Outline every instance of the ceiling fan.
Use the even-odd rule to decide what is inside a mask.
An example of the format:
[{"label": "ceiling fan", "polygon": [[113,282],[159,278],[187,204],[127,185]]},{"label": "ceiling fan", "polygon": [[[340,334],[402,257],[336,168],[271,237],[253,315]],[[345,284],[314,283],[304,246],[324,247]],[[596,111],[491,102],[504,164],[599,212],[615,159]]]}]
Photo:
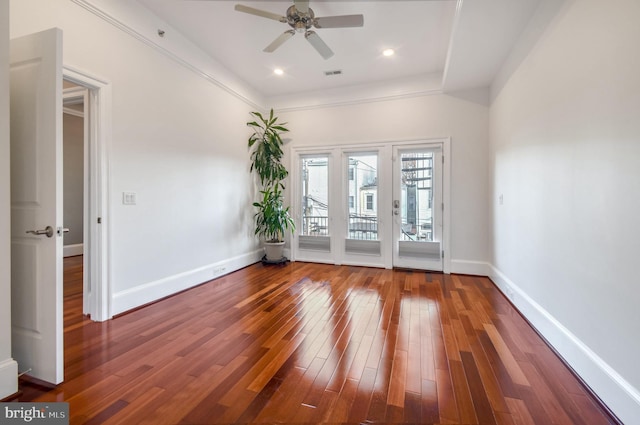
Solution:
[{"label": "ceiling fan", "polygon": [[315,31],[311,30],[312,27],[319,29],[326,28],[337,28],[362,27],[364,22],[363,15],[347,15],[320,17],[316,17],[313,11],[309,6],[309,0],[293,0],[294,4],[287,9],[286,16],[238,4],[235,6],[235,10],[289,24],[292,29],[286,31],[277,38],[262,51],[272,53],[297,32],[304,33],[306,39],[324,59],[328,59],[334,55],[333,51],[329,47],[318,35]]}]

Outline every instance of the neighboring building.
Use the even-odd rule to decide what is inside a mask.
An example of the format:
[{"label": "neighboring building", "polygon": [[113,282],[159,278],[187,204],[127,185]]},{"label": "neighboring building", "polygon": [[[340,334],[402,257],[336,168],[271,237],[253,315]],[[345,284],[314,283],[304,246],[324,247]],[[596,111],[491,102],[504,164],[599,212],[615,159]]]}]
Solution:
[{"label": "neighboring building", "polygon": [[350,239],[363,239],[374,240],[378,239],[377,225],[378,221],[377,170],[378,166],[377,163],[378,159],[377,155],[355,155],[348,158],[348,171],[349,175],[348,184],[349,220],[349,228],[348,235]]},{"label": "neighboring building", "polygon": [[302,225],[301,234],[313,236],[325,236],[329,234],[328,207],[329,209],[328,190],[328,159],[325,157],[309,157],[302,160]]}]

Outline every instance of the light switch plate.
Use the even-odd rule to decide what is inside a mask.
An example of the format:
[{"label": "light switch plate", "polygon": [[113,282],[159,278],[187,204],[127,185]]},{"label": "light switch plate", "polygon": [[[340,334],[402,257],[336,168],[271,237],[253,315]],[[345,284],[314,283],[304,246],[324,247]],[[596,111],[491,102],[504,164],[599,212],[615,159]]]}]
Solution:
[{"label": "light switch plate", "polygon": [[123,192],[123,196],[122,203],[125,205],[136,205],[136,193],[134,192]]}]

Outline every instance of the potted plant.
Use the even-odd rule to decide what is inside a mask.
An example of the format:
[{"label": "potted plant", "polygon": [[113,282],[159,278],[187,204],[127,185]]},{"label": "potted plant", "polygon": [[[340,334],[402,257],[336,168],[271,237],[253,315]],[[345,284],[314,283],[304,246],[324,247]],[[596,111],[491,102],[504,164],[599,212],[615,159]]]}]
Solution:
[{"label": "potted plant", "polygon": [[295,225],[288,208],[283,206],[283,191],[285,187],[283,181],[289,173],[281,162],[284,153],[282,148],[283,144],[280,134],[290,131],[285,127],[286,123],[278,123],[272,108],[268,118],[257,112],[250,113],[257,119],[246,124],[254,130],[248,141],[250,152],[251,165],[250,172],[255,171],[259,179],[261,197],[252,205],[258,209],[254,217],[256,226],[255,234],[264,239],[265,253],[264,259],[268,262],[279,262],[287,260],[283,257],[284,242],[284,235],[287,230],[294,231]]}]

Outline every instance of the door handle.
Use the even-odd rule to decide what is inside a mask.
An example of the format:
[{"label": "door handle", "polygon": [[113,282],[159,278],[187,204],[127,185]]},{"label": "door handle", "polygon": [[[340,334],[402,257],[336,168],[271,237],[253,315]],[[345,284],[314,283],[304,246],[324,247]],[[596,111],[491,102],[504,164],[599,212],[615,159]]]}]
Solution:
[{"label": "door handle", "polygon": [[30,230],[26,231],[27,234],[40,235],[45,235],[49,238],[53,237],[54,233],[54,229],[50,226],[48,226],[44,229],[36,230]]},{"label": "door handle", "polygon": [[57,232],[58,236],[62,236],[64,233],[68,233],[69,232],[69,228],[58,227],[57,230]]}]

